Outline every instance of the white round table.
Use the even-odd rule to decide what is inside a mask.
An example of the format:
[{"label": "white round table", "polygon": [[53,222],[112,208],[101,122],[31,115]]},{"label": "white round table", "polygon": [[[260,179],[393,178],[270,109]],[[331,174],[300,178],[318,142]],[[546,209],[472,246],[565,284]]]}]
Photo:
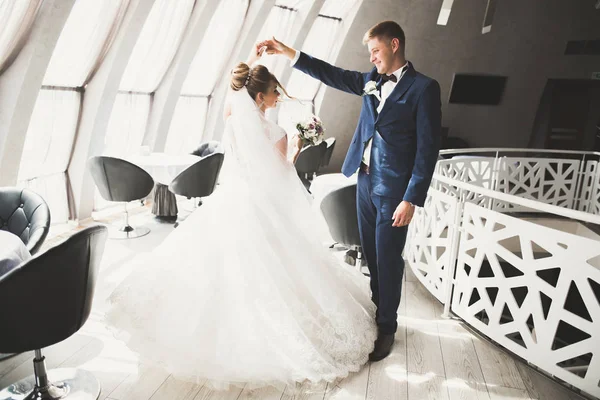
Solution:
[{"label": "white round table", "polygon": [[0,230],[0,276],[1,276],[13,269],[23,262],[30,259],[31,255],[24,244],[18,236],[8,231]]},{"label": "white round table", "polygon": [[190,154],[182,154],[176,155],[165,153],[151,153],[147,155],[141,155],[139,154],[126,157],[126,160],[139,166],[151,175],[155,182],[161,183],[164,185],[169,185],[174,178],[181,172],[201,159],[201,157]]},{"label": "white round table", "polygon": [[189,154],[182,154],[176,155],[165,153],[151,153],[146,155],[139,154],[126,157],[126,160],[139,166],[151,175],[155,182],[153,201],[152,213],[161,217],[176,217],[178,212],[175,195],[168,190],[168,186],[177,175],[190,166],[199,161],[201,157]]}]

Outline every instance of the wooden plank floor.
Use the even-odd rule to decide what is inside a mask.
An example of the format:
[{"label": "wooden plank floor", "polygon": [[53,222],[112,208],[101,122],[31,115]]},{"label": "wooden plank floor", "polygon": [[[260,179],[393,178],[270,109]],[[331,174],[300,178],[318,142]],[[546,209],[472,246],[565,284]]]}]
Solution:
[{"label": "wooden plank floor", "polygon": [[[213,391],[201,382],[193,383],[177,380],[164,371],[138,364],[137,356],[115,339],[102,323],[107,297],[127,273],[127,262],[139,253],[149,251],[163,240],[173,228],[171,224],[160,223],[153,219],[146,210],[133,215],[132,223],[143,223],[152,229],[150,235],[129,241],[109,240],[104,255],[100,279],[92,314],[86,324],[79,332],[63,342],[44,350],[48,367],[77,367],[89,370],[97,377],[103,387],[100,399],[115,400],[155,400],[264,399],[307,400],[312,399],[369,400],[399,400],[446,399],[451,400],[484,399],[493,400],[548,399],[557,400],[581,398],[507,355],[491,344],[473,335],[456,321],[440,318],[442,307],[407,269],[399,313],[399,327],[392,355],[380,362],[367,364],[361,371],[331,384],[304,385],[279,389],[269,388],[254,390],[238,388],[223,392]],[[32,374],[32,352],[18,355],[0,362],[0,388]],[[47,245],[54,244],[69,233],[61,233],[60,237],[48,241]]]}]

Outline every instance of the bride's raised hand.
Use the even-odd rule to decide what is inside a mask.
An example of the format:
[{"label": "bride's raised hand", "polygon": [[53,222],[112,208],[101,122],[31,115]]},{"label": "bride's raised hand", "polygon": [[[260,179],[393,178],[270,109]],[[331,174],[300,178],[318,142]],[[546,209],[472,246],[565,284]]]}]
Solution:
[{"label": "bride's raised hand", "polygon": [[252,54],[251,54],[246,62],[247,65],[252,66],[257,60],[261,58],[264,53],[266,49],[266,47],[264,46],[260,46],[260,43],[256,43],[253,50]]},{"label": "bride's raised hand", "polygon": [[287,47],[286,45],[279,41],[274,37],[272,37],[272,39],[265,40],[261,42],[258,43],[257,46],[259,45],[266,48],[266,53],[269,54],[283,54]]}]

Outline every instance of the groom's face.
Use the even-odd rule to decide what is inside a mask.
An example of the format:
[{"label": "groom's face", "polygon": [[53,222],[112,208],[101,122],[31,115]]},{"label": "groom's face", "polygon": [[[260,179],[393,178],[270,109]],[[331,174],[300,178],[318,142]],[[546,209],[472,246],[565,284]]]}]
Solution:
[{"label": "groom's face", "polygon": [[395,53],[390,40],[383,38],[374,37],[369,40],[367,44],[370,55],[370,60],[375,66],[379,74],[389,74],[393,72],[391,68],[393,64],[394,53]]}]

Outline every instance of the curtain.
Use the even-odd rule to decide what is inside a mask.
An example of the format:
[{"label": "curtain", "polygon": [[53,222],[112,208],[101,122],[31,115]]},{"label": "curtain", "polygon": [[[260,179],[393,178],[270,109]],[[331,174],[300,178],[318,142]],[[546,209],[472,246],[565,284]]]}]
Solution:
[{"label": "curtain", "polygon": [[[302,46],[302,51],[315,57],[325,61],[331,62],[332,53],[340,26],[340,21],[333,19],[321,17],[317,17],[310,30]],[[321,82],[297,70],[293,70],[292,74],[288,83],[287,88],[288,92],[293,96],[303,100],[313,101]]]},{"label": "curtain", "polygon": [[28,188],[41,196],[49,206],[52,224],[61,223],[65,223],[71,218],[69,205],[68,186],[68,180],[65,172],[58,173],[47,175],[42,178],[38,178],[20,181],[18,182],[18,186],[24,188]]},{"label": "curtain", "polygon": [[103,154],[118,157],[123,157],[130,154],[137,154],[140,150],[145,132],[150,108],[151,96],[144,94],[119,93],[116,98],[108,125],[105,140],[104,150]]},{"label": "curtain", "polygon": [[16,57],[24,45],[38,13],[43,0],[0,0],[0,75],[5,71]]},{"label": "curtain", "polygon": [[73,6],[56,45],[43,81],[44,87],[40,90],[27,130],[18,176],[19,184],[38,192],[50,205],[53,223],[64,222],[71,217],[72,204],[69,204],[69,183],[66,171],[70,161],[76,135],[83,92],[82,88],[98,66],[113,40],[117,32],[130,0],[97,1],[93,0],[77,0]]},{"label": "curtain", "polygon": [[77,0],[74,5],[57,43],[44,78],[43,84],[49,86],[82,87],[98,66],[106,52],[112,43],[127,9],[130,0],[113,0],[109,1],[87,0]]},{"label": "curtain", "polygon": [[[291,34],[298,12],[294,9],[292,10],[274,6],[271,10],[256,41],[268,39],[274,36],[278,40],[288,44],[291,39]],[[284,71],[285,67],[289,65],[289,61],[284,57],[273,55],[266,55],[260,59],[259,63],[267,67],[275,76],[280,77]]]},{"label": "curtain", "polygon": [[[321,84],[319,81],[297,70],[293,70],[287,85],[287,89],[291,96],[295,97],[299,100],[288,100],[281,104],[278,115],[278,123],[285,129],[288,134],[292,136],[297,133],[295,126],[299,122],[309,117],[314,111],[314,99]],[[325,61],[331,61],[334,46],[337,39],[340,26],[340,21],[335,19],[320,17],[319,15],[315,20],[304,42],[302,49],[306,53]]]},{"label": "curtain", "polygon": [[323,5],[319,14],[338,18],[345,20],[348,14],[352,9],[360,4],[364,0],[326,0]]},{"label": "curtain", "polygon": [[208,105],[208,98],[204,97],[194,97],[180,96],[173,117],[165,146],[165,152],[173,154],[178,154],[189,153],[195,149],[201,144]]},{"label": "curtain", "polygon": [[134,48],[120,84],[120,91],[151,93],[155,91],[171,63],[177,51],[193,10],[195,0],[156,0],[147,18]]},{"label": "curtain", "polygon": [[248,6],[248,0],[222,0],[214,14],[208,26],[205,34],[191,64],[182,88],[181,94],[207,96],[211,94],[228,58],[232,51],[240,32]]},{"label": "curtain", "polygon": [[25,187],[30,187],[44,198],[49,203],[53,223],[60,222],[66,222],[69,217],[69,208],[67,192],[67,182],[65,172],[69,162],[75,136],[80,108],[81,96],[79,92],[60,90],[40,90],[27,132],[18,175],[18,185]]},{"label": "curtain", "polygon": [[202,142],[204,128],[210,95],[213,91],[219,78],[229,79],[229,75],[224,69],[229,70],[230,66],[225,66],[239,36],[249,4],[249,0],[222,0],[212,17],[204,36],[191,64],[181,90],[182,95],[178,101],[168,133],[165,147],[165,151],[172,154],[189,153]]}]

